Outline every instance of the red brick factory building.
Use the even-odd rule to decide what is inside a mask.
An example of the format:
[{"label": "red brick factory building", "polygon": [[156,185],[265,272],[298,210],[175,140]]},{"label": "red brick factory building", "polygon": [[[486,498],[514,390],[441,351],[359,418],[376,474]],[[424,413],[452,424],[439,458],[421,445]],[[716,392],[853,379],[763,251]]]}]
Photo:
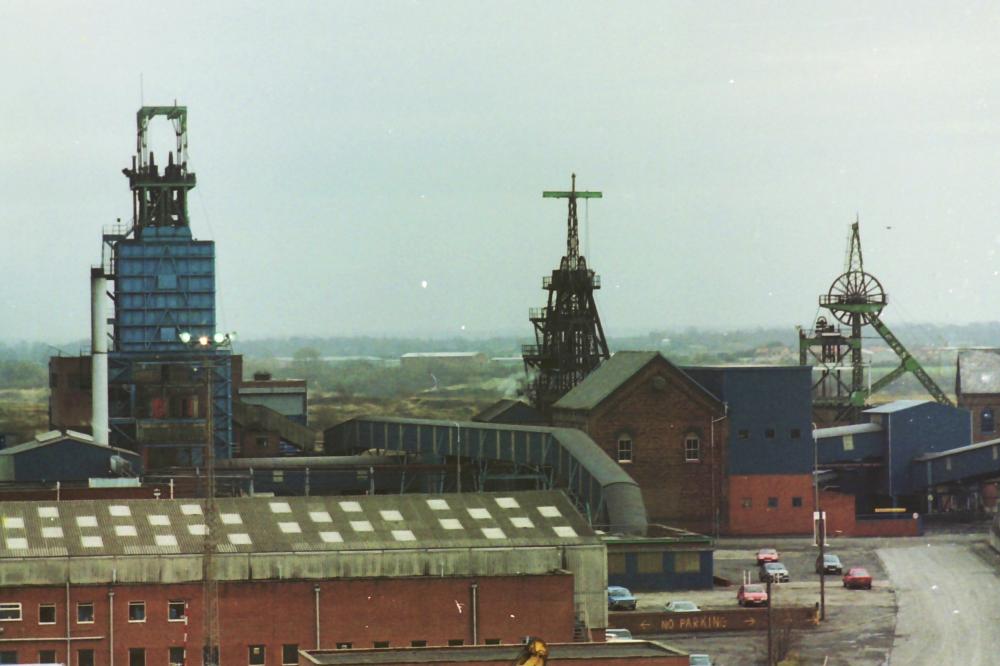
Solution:
[{"label": "red brick factory building", "polygon": [[[572,642],[575,636],[602,642],[606,625],[606,548],[561,491],[350,497],[218,498],[218,532],[210,562],[217,591],[220,663],[267,666],[299,663],[299,650],[325,649],[518,644],[525,635],[536,635],[551,643]],[[203,570],[207,525],[203,501],[162,499],[4,502],[0,508],[0,663],[70,663],[74,666],[200,664],[203,644]]]}]

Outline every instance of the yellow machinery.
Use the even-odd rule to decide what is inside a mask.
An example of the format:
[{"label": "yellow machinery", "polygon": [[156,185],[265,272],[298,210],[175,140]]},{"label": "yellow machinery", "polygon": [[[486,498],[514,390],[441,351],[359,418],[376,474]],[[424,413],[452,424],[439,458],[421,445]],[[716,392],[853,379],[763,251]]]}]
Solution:
[{"label": "yellow machinery", "polygon": [[518,657],[514,663],[517,666],[546,666],[548,655],[548,647],[544,641],[535,637],[528,637]]}]

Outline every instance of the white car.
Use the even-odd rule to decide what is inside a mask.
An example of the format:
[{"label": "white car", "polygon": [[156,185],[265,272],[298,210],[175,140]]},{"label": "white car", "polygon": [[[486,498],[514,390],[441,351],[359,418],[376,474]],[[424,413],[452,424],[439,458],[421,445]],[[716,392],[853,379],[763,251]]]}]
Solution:
[{"label": "white car", "polygon": [[616,642],[629,641],[633,640],[630,630],[621,628],[608,628],[605,630],[606,642]]}]

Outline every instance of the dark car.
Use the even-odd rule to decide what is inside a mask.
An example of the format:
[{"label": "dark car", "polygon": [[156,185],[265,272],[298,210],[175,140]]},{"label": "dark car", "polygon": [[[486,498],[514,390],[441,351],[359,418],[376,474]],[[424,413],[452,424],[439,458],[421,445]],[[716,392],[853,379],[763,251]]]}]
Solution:
[{"label": "dark car", "polygon": [[787,568],[781,562],[767,562],[760,567],[759,578],[760,582],[765,582],[770,579],[773,582],[790,582],[790,577]]},{"label": "dark car", "polygon": [[767,562],[777,562],[780,558],[778,551],[773,548],[760,548],[756,555],[756,561],[759,566]]},{"label": "dark car", "polygon": [[817,573],[828,574],[834,574],[841,575],[843,571],[842,563],[837,555],[826,553],[821,557],[817,557],[815,565],[815,569]]},{"label": "dark car", "polygon": [[608,610],[636,610],[637,600],[627,588],[619,586],[609,586],[607,589],[608,605]]},{"label": "dark car", "polygon": [[843,584],[845,588],[855,588],[872,589],[872,578],[865,568],[858,567],[851,567],[843,577]]},{"label": "dark car", "polygon": [[759,583],[755,584],[748,583],[740,586],[737,593],[737,601],[740,606],[768,606],[768,597],[765,585]]}]

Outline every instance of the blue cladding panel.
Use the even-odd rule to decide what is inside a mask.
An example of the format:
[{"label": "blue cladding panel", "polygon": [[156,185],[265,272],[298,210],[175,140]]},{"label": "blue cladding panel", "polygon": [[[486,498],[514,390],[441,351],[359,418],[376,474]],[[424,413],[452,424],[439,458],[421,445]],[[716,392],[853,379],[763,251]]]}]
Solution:
[{"label": "blue cladding panel", "polygon": [[899,411],[881,415],[882,427],[888,431],[889,484],[888,493],[894,496],[910,494],[926,486],[923,465],[914,464],[913,459],[926,454],[938,452],[971,444],[971,424],[969,411],[932,402],[927,402]]},{"label": "blue cladding panel", "polygon": [[[707,549],[699,552],[700,572],[676,573],[674,563],[675,552],[667,550],[661,553],[663,570],[656,573],[639,573],[637,553],[625,551],[624,556],[626,573],[608,573],[608,584],[626,587],[634,591],[710,589],[713,587],[713,556],[711,550]],[[609,554],[622,552],[615,550],[609,550]]]},{"label": "blue cladding panel", "polygon": [[824,438],[819,441],[819,448],[818,455],[820,464],[882,459],[885,451],[885,431],[881,432],[866,432],[853,434],[849,443],[845,441],[845,437],[841,436]]},{"label": "blue cladding panel", "polygon": [[120,240],[115,246],[115,329],[116,349],[120,351],[177,351],[184,348],[175,335],[181,331],[188,331],[195,335],[215,333],[215,287],[214,270],[215,254],[213,241],[193,241],[188,227],[164,229],[145,229],[141,239]]},{"label": "blue cladding panel", "polygon": [[131,463],[133,471],[138,474],[142,472],[141,459],[137,455],[117,451],[104,447],[98,447],[68,439],[15,454],[15,481],[22,482],[84,481],[92,477],[110,477],[110,458],[115,455],[120,455]]},{"label": "blue cladding panel", "polygon": [[727,446],[728,473],[733,475],[812,473],[814,458],[811,415],[811,368],[807,366],[721,366],[717,367],[685,367],[685,372],[728,404],[728,417],[729,438]]}]

